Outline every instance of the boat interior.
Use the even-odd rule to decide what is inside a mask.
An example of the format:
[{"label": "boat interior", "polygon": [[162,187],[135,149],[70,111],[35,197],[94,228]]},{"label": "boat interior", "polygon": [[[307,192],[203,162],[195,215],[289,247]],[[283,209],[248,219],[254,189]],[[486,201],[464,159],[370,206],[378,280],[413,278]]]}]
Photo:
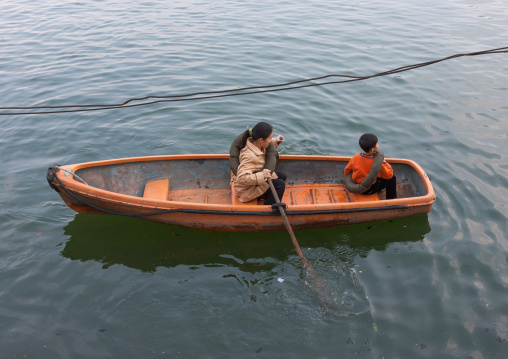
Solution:
[{"label": "boat interior", "polygon": [[[232,176],[227,159],[178,159],[157,161],[135,162],[83,168],[75,172],[91,186],[114,192],[150,199],[208,204],[239,205],[263,205],[262,199],[243,203],[236,198]],[[281,200],[289,206],[300,205],[330,204],[352,202],[378,201],[385,199],[385,192],[369,195],[355,194],[346,190],[344,183],[344,171],[347,161],[281,159],[277,165],[277,170],[287,174],[285,194]],[[425,183],[419,174],[411,165],[404,163],[392,163],[397,182],[398,198],[418,197],[427,194]]]},{"label": "boat interior", "polygon": [[[385,190],[379,194],[370,194],[370,195],[350,193],[343,184],[316,184],[314,185],[287,185],[282,201],[289,206],[298,205],[330,204],[352,202],[380,201],[385,199]],[[258,205],[263,205],[265,201],[256,199],[248,202],[240,202],[235,194],[233,181],[230,189],[220,189],[212,191],[208,189],[184,189],[169,191],[169,179],[162,179],[149,182],[145,185],[145,189],[142,197],[150,199],[209,204]],[[414,197],[414,191],[413,186],[409,183],[397,183],[398,198]]]}]

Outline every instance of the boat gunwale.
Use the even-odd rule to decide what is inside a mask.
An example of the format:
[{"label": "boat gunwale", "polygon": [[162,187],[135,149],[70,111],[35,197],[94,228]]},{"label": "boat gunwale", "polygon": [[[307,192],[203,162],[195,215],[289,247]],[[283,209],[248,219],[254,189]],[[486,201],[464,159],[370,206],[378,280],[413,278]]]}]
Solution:
[{"label": "boat gunwale", "polygon": [[[226,212],[265,213],[272,213],[271,207],[256,205],[210,204],[150,199],[108,191],[79,182],[63,170],[61,174],[57,172],[58,177],[68,190],[72,191],[79,195],[103,201],[108,200],[122,205],[143,207],[148,209],[165,210],[177,209]],[[406,164],[413,168],[424,182],[428,193],[423,196],[374,201],[356,202],[346,202],[327,204],[295,205],[288,206],[287,210],[288,214],[295,212],[303,212],[310,213],[318,211],[351,210],[356,209],[378,207],[409,206],[429,205],[435,201],[435,194],[429,178],[420,166],[413,160],[388,158],[387,162]],[[188,154],[186,155],[169,155],[136,157],[107,160],[60,166],[61,168],[74,173],[80,169],[126,163],[172,160],[229,159],[229,154]],[[352,157],[338,156],[296,155],[280,155],[280,160],[310,160],[343,162],[349,161]]]}]

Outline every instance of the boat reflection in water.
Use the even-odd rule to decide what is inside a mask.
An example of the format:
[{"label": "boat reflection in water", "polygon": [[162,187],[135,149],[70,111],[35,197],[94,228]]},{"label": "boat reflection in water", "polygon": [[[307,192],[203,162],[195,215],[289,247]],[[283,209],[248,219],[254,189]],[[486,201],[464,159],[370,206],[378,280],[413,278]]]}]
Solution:
[{"label": "boat reflection in water", "polygon": [[[299,262],[292,245],[285,231],[266,233],[240,233],[203,231],[165,225],[126,217],[89,214],[78,214],[64,229],[68,238],[61,255],[72,260],[101,262],[104,269],[117,264],[147,272],[155,272],[158,267],[199,266],[220,267],[224,266],[235,267],[242,271],[249,272],[269,271],[284,262],[295,260],[295,265]],[[324,270],[327,262],[343,262],[346,266],[353,264],[356,256],[367,257],[371,251],[384,251],[390,243],[421,241],[430,230],[427,213],[417,216],[357,225],[297,231],[298,240],[307,258],[312,262],[320,261],[319,267]]]}]

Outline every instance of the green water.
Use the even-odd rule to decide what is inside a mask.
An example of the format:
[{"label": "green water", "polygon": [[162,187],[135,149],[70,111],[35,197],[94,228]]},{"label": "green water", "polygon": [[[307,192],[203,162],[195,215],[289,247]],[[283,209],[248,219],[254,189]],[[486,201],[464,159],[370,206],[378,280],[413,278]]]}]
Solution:
[{"label": "green water", "polygon": [[[104,111],[35,115],[1,115],[0,154],[0,309],[2,358],[239,358],[505,358],[508,348],[507,264],[508,140],[508,54],[455,59],[405,73],[353,83],[223,99],[179,102]],[[420,4],[397,0],[379,1],[144,1],[21,2],[0,2],[0,107],[116,103],[149,95],[171,95],[287,82],[334,73],[361,76],[456,54],[506,46],[507,5],[502,1],[429,1]],[[285,139],[281,154],[351,155],[359,151],[357,139],[364,132],[376,132],[386,156],[416,160],[431,177],[438,198],[428,215],[362,225],[295,232],[320,284],[303,269],[286,232],[235,234],[197,231],[120,217],[75,214],[46,183],[45,173],[48,166],[134,156],[192,153],[226,153],[235,135],[261,120],[269,121]]]}]

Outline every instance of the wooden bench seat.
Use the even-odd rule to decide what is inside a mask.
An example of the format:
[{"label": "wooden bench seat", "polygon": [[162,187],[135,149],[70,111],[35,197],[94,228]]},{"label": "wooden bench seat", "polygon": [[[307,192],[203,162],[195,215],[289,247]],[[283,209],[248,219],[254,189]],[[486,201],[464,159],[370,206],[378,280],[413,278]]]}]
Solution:
[{"label": "wooden bench seat", "polygon": [[361,194],[348,192],[349,197],[352,202],[360,202],[375,201],[379,201],[380,199],[379,195],[375,193],[366,195],[367,194]]},{"label": "wooden bench seat", "polygon": [[168,200],[169,188],[169,179],[163,179],[159,180],[148,182],[145,186],[143,197],[144,198],[159,200]]}]

